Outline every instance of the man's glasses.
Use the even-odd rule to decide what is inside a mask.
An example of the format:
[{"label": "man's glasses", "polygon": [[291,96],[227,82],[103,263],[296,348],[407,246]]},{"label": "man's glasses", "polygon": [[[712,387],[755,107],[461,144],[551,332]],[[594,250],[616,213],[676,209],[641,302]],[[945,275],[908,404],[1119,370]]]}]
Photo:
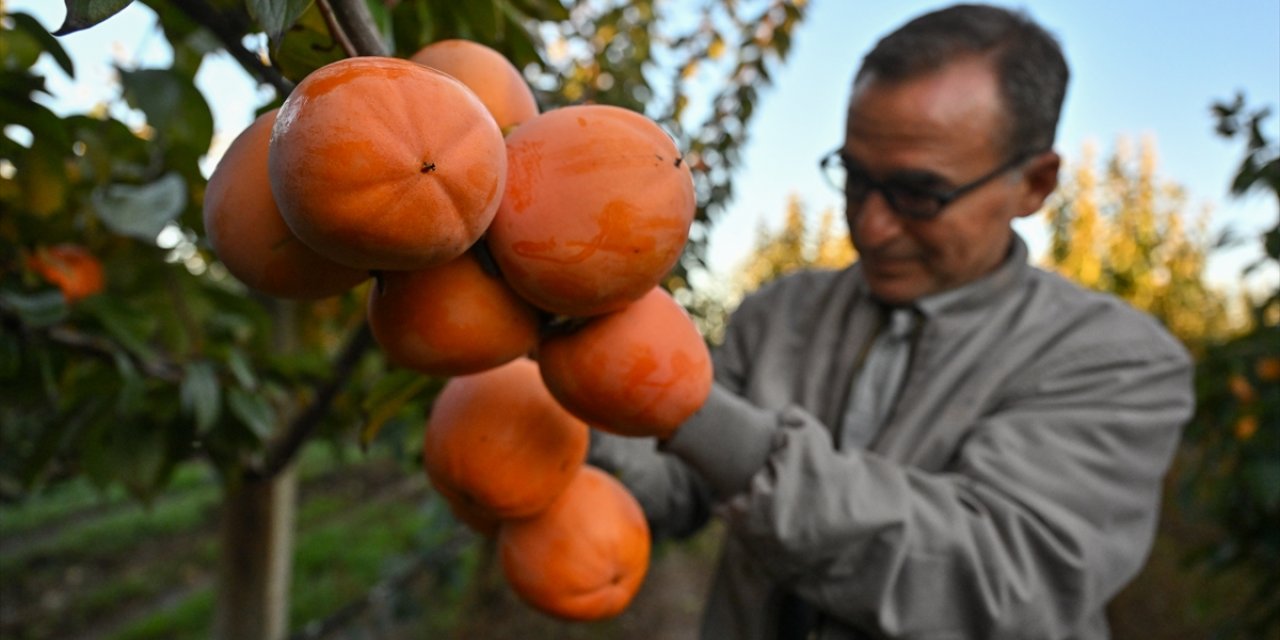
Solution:
[{"label": "man's glasses", "polygon": [[1025,152],[1014,156],[988,173],[971,182],[949,190],[937,190],[913,184],[894,178],[883,181],[876,180],[842,153],[842,148],[838,148],[822,158],[819,165],[827,181],[835,188],[843,193],[849,203],[861,203],[874,191],[879,191],[893,211],[903,217],[916,220],[928,220],[938,216],[947,205],[967,193],[974,190],[1024,162],[1040,152]]}]

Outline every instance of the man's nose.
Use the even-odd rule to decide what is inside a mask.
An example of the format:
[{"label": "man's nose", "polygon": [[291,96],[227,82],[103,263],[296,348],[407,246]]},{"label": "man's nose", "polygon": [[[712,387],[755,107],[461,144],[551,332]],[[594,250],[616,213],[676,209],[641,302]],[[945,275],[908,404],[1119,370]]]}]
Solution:
[{"label": "man's nose", "polygon": [[902,230],[901,221],[893,210],[888,201],[879,189],[873,189],[859,202],[851,200],[847,203],[851,232],[864,247],[879,246],[897,236]]}]

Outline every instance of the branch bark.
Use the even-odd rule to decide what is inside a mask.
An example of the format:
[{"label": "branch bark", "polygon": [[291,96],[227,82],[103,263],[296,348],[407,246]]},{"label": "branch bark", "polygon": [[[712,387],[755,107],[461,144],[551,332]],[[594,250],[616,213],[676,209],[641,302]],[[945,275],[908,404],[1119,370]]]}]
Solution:
[{"label": "branch bark", "polygon": [[172,0],[174,6],[201,25],[209,29],[218,39],[231,56],[243,67],[260,81],[272,85],[282,97],[291,93],[294,84],[273,67],[264,62],[261,57],[245,48],[241,41],[245,33],[244,25],[238,25],[225,15],[215,9],[205,0]]},{"label": "branch bark", "polygon": [[368,56],[386,56],[390,54],[390,50],[384,41],[364,0],[321,0],[321,2],[327,2],[345,35],[359,55]]},{"label": "branch bark", "polygon": [[333,401],[348,379],[361,358],[375,344],[368,323],[363,324],[351,335],[333,365],[331,377],[319,387],[313,400],[291,420],[280,435],[269,444],[261,464],[246,470],[245,475],[249,478],[269,478],[278,473],[288,465],[328,413]]}]

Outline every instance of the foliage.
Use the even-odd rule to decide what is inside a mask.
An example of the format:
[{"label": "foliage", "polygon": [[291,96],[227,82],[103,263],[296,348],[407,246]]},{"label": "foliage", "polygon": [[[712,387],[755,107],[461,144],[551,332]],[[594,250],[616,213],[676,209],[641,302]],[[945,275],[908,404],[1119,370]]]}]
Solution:
[{"label": "foliage", "polygon": [[[104,107],[87,114],[58,115],[38,60],[47,55],[70,77],[76,71],[62,44],[28,15],[5,14],[0,39],[0,106],[7,119],[0,147],[0,308],[4,328],[0,346],[0,494],[11,499],[56,479],[83,474],[102,487],[121,486],[148,500],[165,486],[179,461],[201,457],[213,463],[227,481],[273,475],[312,436],[372,438],[383,423],[421,424],[424,408],[441,384],[389,366],[371,345],[363,315],[365,290],[318,302],[285,302],[259,297],[228,276],[208,247],[201,221],[201,198],[207,179],[201,168],[215,133],[209,103],[193,82],[204,58],[225,49],[259,82],[276,90],[258,109],[273,108],[306,73],[343,56],[380,51],[405,58],[430,41],[460,36],[489,44],[514,61],[536,89],[543,109],[586,100],[619,105],[649,114],[671,133],[695,170],[700,215],[685,264],[698,264],[712,216],[732,196],[730,181],[755,103],[773,65],[784,59],[804,9],[803,1],[709,2],[678,8],[647,1],[580,0],[378,1],[320,0],[144,0],[175,53],[169,68],[121,68],[121,102],[143,114],[146,124],[130,125]],[[107,291],[73,305],[26,267],[26,255],[62,241],[83,245],[103,261]],[[130,3],[118,0],[67,0],[68,17],[59,34],[92,27]],[[722,72],[709,80],[692,71],[701,63]],[[371,22],[344,17],[351,11],[369,10]],[[668,283],[673,289],[688,287],[680,271]],[[264,51],[251,51],[244,42],[262,42]],[[371,39],[357,27],[373,25]]]},{"label": "foliage", "polygon": [[[835,214],[832,210],[822,211],[816,228],[810,225],[803,201],[793,193],[788,200],[785,220],[781,228],[773,231],[763,222],[757,230],[756,238],[747,258],[738,266],[731,281],[704,281],[691,289],[675,291],[676,299],[690,310],[703,336],[712,344],[719,344],[722,340],[729,314],[742,297],[770,281],[787,273],[807,268],[838,269],[852,263],[856,255],[847,232],[837,230]],[[706,274],[695,271],[691,276],[695,278]]]},{"label": "foliage", "polygon": [[772,230],[762,224],[757,231],[757,236],[750,254],[736,272],[734,285],[739,294],[745,294],[782,275],[805,268],[830,269],[842,268],[853,262],[856,255],[847,232],[835,230],[835,213],[830,210],[822,211],[817,228],[810,226],[802,200],[794,194],[788,198],[785,220],[780,229]]},{"label": "foliage", "polygon": [[1044,265],[1085,286],[1114,293],[1161,320],[1183,342],[1194,348],[1208,340],[1224,335],[1229,323],[1224,298],[1205,281],[1208,256],[1214,247],[1206,232],[1207,211],[1202,213],[1190,230],[1185,227],[1186,205],[1182,187],[1163,181],[1157,176],[1155,142],[1144,138],[1136,160],[1127,141],[1121,138],[1112,157],[1107,160],[1101,179],[1096,173],[1093,147],[1086,145],[1071,177],[1060,187],[1046,207],[1051,240]]},{"label": "foliage", "polygon": [[[1229,636],[1249,638],[1274,637],[1280,632],[1280,532],[1280,289],[1251,293],[1249,328],[1234,337],[1212,343],[1199,363],[1196,380],[1198,411],[1185,436],[1194,456],[1181,482],[1183,502],[1189,509],[1220,528],[1219,536],[1192,556],[1194,562],[1215,572],[1242,576],[1240,614],[1222,631]],[[1246,110],[1244,98],[1238,95],[1234,102],[1213,105],[1219,133],[1227,138],[1245,137],[1245,154],[1230,189],[1239,197],[1255,191],[1276,197],[1280,205],[1280,144],[1267,138],[1261,128],[1269,109]],[[1263,254],[1242,276],[1263,267],[1280,268],[1280,206],[1275,226],[1261,231]]]}]

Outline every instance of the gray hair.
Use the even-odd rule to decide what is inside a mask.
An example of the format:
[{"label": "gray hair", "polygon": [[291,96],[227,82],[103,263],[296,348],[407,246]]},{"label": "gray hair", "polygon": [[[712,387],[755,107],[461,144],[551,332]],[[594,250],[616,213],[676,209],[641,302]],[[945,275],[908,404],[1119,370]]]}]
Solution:
[{"label": "gray hair", "polygon": [[1015,153],[1045,150],[1052,147],[1069,77],[1069,70],[1058,41],[1024,13],[987,5],[956,5],[917,17],[883,38],[865,57],[855,79],[855,85],[868,76],[875,80],[903,80],[936,70],[966,54],[986,57],[991,61],[997,74],[999,88],[1009,121],[1004,142],[1006,153]]}]

